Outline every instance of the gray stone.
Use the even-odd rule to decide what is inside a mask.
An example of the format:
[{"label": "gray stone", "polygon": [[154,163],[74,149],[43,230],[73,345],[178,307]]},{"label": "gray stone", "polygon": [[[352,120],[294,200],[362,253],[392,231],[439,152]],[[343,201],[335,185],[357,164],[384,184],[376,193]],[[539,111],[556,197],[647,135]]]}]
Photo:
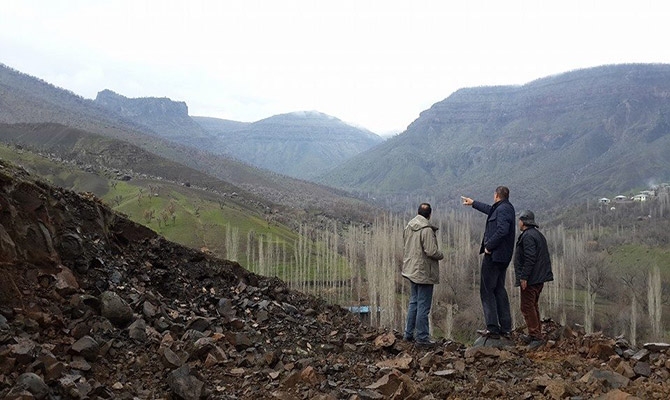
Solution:
[{"label": "gray stone", "polygon": [[628,386],[631,380],[622,375],[612,371],[596,369],[593,369],[583,376],[579,381],[585,383],[590,384],[597,381],[603,381],[607,382],[608,386],[615,389]]},{"label": "gray stone", "polygon": [[110,281],[115,284],[118,285],[120,284],[122,280],[122,276],[118,271],[114,271],[110,277]]},{"label": "gray stone", "polygon": [[193,348],[189,359],[198,359],[204,357],[208,352],[214,348],[214,340],[209,337],[204,337],[199,339],[193,344]]},{"label": "gray stone", "polygon": [[194,376],[190,375],[190,369],[187,364],[171,372],[168,376],[168,385],[174,394],[179,398],[186,400],[199,400],[202,394],[204,383]]},{"label": "gray stone", "polygon": [[130,325],[128,329],[130,338],[140,342],[145,342],[147,339],[146,329],[147,327],[146,322],[140,318],[135,321]]},{"label": "gray stone", "polygon": [[625,359],[630,359],[636,354],[635,350],[629,349],[628,349],[624,351],[622,357]]},{"label": "gray stone", "polygon": [[670,350],[670,344],[666,343],[646,343],[642,346],[646,349],[652,352],[657,352],[666,351]]},{"label": "gray stone", "polygon": [[298,309],[294,306],[288,303],[282,303],[282,307],[284,310],[286,312],[291,315],[299,315],[300,313]]},{"label": "gray stone", "polygon": [[229,299],[223,298],[218,301],[217,309],[218,313],[224,318],[224,322],[230,320],[236,317],[236,312],[233,307],[232,301]]},{"label": "gray stone", "polygon": [[74,370],[83,371],[89,371],[91,370],[91,366],[84,358],[80,357],[74,357],[74,359],[69,363],[69,367]]},{"label": "gray stone", "polygon": [[146,318],[151,319],[152,319],[157,315],[158,311],[157,307],[152,304],[152,303],[148,301],[144,301],[143,306],[143,313]]},{"label": "gray stone", "polygon": [[6,317],[4,315],[0,314],[0,331],[10,330],[9,329],[9,325],[8,325]]},{"label": "gray stone", "polygon": [[37,399],[42,399],[46,398],[49,394],[49,389],[45,382],[37,375],[33,373],[23,373],[17,380],[17,384],[28,391]]},{"label": "gray stone", "polygon": [[15,359],[18,365],[22,365],[27,364],[33,361],[36,357],[36,353],[37,351],[35,342],[29,339],[22,338],[17,341],[16,344],[9,345],[10,357]]},{"label": "gray stone", "polygon": [[159,350],[161,356],[160,359],[162,363],[165,367],[170,369],[177,368],[183,365],[182,361],[176,353],[169,348],[165,347]]},{"label": "gray stone", "polygon": [[201,332],[203,332],[209,328],[211,324],[211,320],[207,318],[201,317],[196,317],[190,321],[187,325],[186,329],[192,329]]},{"label": "gray stone", "polygon": [[643,361],[647,359],[649,357],[650,351],[645,349],[641,349],[636,353],[631,358],[636,361]]},{"label": "gray stone", "polygon": [[121,328],[125,327],[131,323],[133,319],[133,313],[131,308],[116,292],[106,291],[100,297],[101,315],[106,318],[116,326]]},{"label": "gray stone", "polygon": [[70,269],[64,266],[60,266],[61,271],[56,275],[56,282],[55,286],[57,291],[61,296],[65,296],[70,295],[76,293],[79,289],[78,281]]},{"label": "gray stone", "polygon": [[633,370],[634,371],[636,375],[640,376],[649,377],[651,374],[651,369],[649,363],[645,362],[639,362],[634,365]]},{"label": "gray stone", "polygon": [[200,339],[206,336],[201,332],[196,330],[188,330],[182,335],[181,340],[185,342],[195,342],[199,339]]},{"label": "gray stone", "polygon": [[89,361],[95,361],[98,355],[100,347],[97,341],[90,336],[87,335],[78,340],[72,345],[71,350],[74,353],[80,355]]}]

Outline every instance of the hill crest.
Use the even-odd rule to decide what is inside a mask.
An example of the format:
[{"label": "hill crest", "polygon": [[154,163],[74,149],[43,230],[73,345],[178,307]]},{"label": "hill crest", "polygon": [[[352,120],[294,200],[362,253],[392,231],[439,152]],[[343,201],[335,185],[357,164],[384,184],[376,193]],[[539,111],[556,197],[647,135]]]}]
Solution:
[{"label": "hill crest", "polygon": [[670,175],[670,160],[664,155],[670,152],[670,106],[667,101],[670,90],[670,65],[637,64],[599,67],[569,72],[537,80],[521,86],[478,87],[461,89],[426,110],[402,133],[339,166],[319,179],[322,183],[390,197],[412,193],[448,199],[453,207],[457,205],[459,195],[489,196],[490,189],[502,184],[510,187],[513,198],[522,198],[528,208],[548,208],[561,200],[587,198],[643,185],[651,179],[666,181]]}]

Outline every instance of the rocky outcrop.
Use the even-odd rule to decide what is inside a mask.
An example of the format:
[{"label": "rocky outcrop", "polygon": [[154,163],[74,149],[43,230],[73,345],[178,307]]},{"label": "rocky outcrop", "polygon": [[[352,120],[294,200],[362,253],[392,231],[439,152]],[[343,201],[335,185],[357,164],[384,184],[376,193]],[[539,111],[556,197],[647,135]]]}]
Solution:
[{"label": "rocky outcrop", "polygon": [[185,144],[206,149],[211,147],[211,136],[188,115],[188,108],[185,102],[174,101],[168,98],[157,98],[153,97],[139,98],[128,98],[108,90],[103,90],[97,94],[95,101],[97,105],[109,110],[123,119],[129,120],[141,126],[146,130],[153,132],[157,135],[177,143]]},{"label": "rocky outcrop", "polygon": [[112,110],[121,116],[133,119],[137,117],[151,117],[188,118],[188,108],[186,103],[174,101],[168,98],[158,98],[154,97],[138,98],[128,98],[107,89],[97,93],[95,102],[107,108]]}]

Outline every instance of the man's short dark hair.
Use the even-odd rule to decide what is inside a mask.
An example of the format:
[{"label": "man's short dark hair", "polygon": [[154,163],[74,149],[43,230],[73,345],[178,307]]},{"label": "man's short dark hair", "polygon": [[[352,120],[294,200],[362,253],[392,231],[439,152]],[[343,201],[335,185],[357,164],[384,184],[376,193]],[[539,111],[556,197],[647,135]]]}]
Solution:
[{"label": "man's short dark hair", "polygon": [[495,192],[498,196],[501,199],[505,199],[503,200],[509,199],[509,189],[505,186],[498,186],[495,190]]},{"label": "man's short dark hair", "polygon": [[431,205],[428,203],[421,203],[418,209],[418,214],[428,219],[431,215],[432,211]]}]

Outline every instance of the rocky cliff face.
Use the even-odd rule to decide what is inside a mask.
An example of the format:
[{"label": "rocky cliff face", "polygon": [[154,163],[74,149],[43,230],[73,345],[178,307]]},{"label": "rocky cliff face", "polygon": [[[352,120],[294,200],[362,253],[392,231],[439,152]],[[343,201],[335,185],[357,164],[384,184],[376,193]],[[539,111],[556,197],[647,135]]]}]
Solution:
[{"label": "rocky cliff face", "polygon": [[670,344],[650,344],[635,350],[622,339],[614,340],[598,334],[590,335],[546,321],[542,325],[549,340],[545,347],[531,352],[519,342],[479,342],[470,347],[443,339],[430,349],[401,341],[398,333],[368,328],[343,309],[286,288],[280,280],[257,276],[230,262],[174,244],[116,214],[92,196],[65,191],[38,181],[22,170],[0,160],[0,399],[159,399],[246,399],[250,398],[309,399],[562,398],[667,398],[670,394]]},{"label": "rocky cliff face", "polygon": [[143,116],[151,116],[157,118],[162,117],[166,117],[178,119],[184,119],[188,117],[188,108],[185,102],[180,102],[174,101],[168,98],[158,98],[152,97],[131,99],[116,93],[110,90],[105,89],[97,94],[95,101],[101,105],[115,112],[124,117],[133,118]]},{"label": "rocky cliff face", "polygon": [[128,98],[108,90],[100,91],[95,100],[96,104],[111,111],[120,117],[134,122],[153,132],[157,135],[181,144],[193,145],[194,147],[207,148],[210,137],[188,114],[188,108],[185,102],[179,102],[166,98]]},{"label": "rocky cliff face", "polygon": [[502,184],[509,186],[514,198],[526,200],[529,208],[549,208],[573,198],[599,197],[600,193],[612,193],[643,185],[650,179],[666,180],[670,173],[670,158],[665,156],[670,150],[670,107],[667,99],[670,92],[670,65],[617,65],[575,71],[540,79],[521,86],[467,88],[459,90],[422,113],[403,133],[340,166],[326,174],[322,182],[334,186],[391,195],[419,192],[426,196],[448,198],[456,202],[459,194],[469,193],[476,197],[489,196],[490,189]]}]

